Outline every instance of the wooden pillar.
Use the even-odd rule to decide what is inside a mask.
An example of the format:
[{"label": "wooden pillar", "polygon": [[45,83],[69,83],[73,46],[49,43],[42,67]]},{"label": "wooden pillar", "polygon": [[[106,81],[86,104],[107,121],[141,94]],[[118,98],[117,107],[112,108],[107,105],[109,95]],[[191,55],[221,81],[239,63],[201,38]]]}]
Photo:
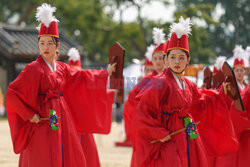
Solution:
[{"label": "wooden pillar", "polygon": [[7,70],[7,85],[8,85],[15,79],[16,73],[15,65],[15,61],[8,59],[4,58],[6,59],[3,59],[3,68]]}]

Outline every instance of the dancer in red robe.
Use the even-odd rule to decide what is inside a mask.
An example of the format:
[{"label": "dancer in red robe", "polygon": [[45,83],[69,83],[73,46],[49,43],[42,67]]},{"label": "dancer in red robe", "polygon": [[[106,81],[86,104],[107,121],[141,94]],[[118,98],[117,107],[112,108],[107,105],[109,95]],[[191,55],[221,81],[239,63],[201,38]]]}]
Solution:
[{"label": "dancer in red robe", "polygon": [[[140,100],[136,113],[136,133],[135,142],[136,148],[134,156],[135,167],[163,167],[167,166],[172,167],[209,167],[207,155],[222,155],[237,150],[238,144],[230,120],[229,113],[227,109],[223,91],[203,90],[198,89],[193,83],[181,75],[190,60],[190,55],[188,45],[188,36],[191,30],[190,23],[190,19],[185,20],[181,17],[178,23],[174,23],[171,27],[171,36],[166,58],[165,59],[169,67],[162,74],[154,77],[163,81],[163,86],[157,87],[152,87],[137,95]],[[189,116],[195,122],[201,122],[194,130],[194,123],[190,122],[184,127]],[[171,136],[171,133],[183,128],[186,127],[184,131]],[[159,142],[150,143],[155,140]],[[190,130],[191,126],[193,130]],[[197,138],[197,132],[199,135]]]},{"label": "dancer in red robe", "polygon": [[245,109],[245,111],[239,111],[235,109],[234,105],[231,106],[231,113],[232,119],[234,126],[235,131],[237,135],[239,143],[239,148],[238,152],[234,154],[230,154],[225,158],[221,160],[220,161],[219,165],[223,165],[227,167],[248,167],[250,163],[250,107],[249,103],[250,99],[250,87],[248,84],[242,93],[242,98]]},{"label": "dancer in red robe", "polygon": [[[222,56],[218,56],[220,57],[217,57],[214,65],[213,72],[213,84],[212,88],[216,90],[217,89],[223,89],[223,87],[221,86],[223,83],[225,78],[222,72],[222,67],[225,61],[226,61],[226,57]],[[208,157],[209,161],[211,167],[215,167],[226,166],[228,166],[224,164],[232,164],[232,159],[230,159],[232,154],[233,156],[237,153],[231,153],[227,155],[217,156],[210,156]],[[225,98],[227,105],[229,111],[231,106],[232,101],[225,93]],[[224,160],[229,159],[226,161]]]},{"label": "dancer in red robe", "polygon": [[248,146],[250,145],[249,140],[250,136],[249,133],[250,123],[249,119],[247,115],[247,107],[248,105],[247,100],[249,97],[247,98],[248,91],[244,91],[244,90],[247,85],[244,81],[244,77],[246,72],[246,68],[245,63],[243,58],[244,56],[244,51],[241,46],[237,45],[236,46],[233,52],[234,52],[234,63],[233,68],[237,82],[240,92],[244,98],[243,100],[246,111],[242,112],[243,111],[237,111],[233,105],[231,105],[232,100],[228,99],[227,103],[230,107],[230,112],[234,127],[236,133],[238,138],[239,144],[239,150],[235,153],[231,153],[223,156],[217,157],[215,158],[214,162],[212,162],[211,166],[214,167],[219,167],[223,166],[228,167],[242,167],[249,166],[250,162],[247,162],[247,160],[250,148]]},{"label": "dancer in red robe", "polygon": [[123,114],[124,122],[125,126],[126,138],[125,142],[130,144],[134,138],[135,128],[133,125],[134,113],[136,109],[139,100],[135,100],[136,95],[143,89],[147,89],[146,86],[151,80],[152,78],[160,73],[165,69],[164,60],[164,56],[166,53],[166,49],[167,45],[165,39],[165,34],[163,33],[163,29],[160,29],[155,27],[153,30],[153,36],[155,44],[148,47],[145,56],[146,57],[145,68],[149,66],[153,66],[153,71],[147,74],[146,75],[130,92],[128,96],[128,98],[124,105],[124,110]]},{"label": "dancer in red robe", "polygon": [[[96,167],[100,167],[100,163],[97,149],[96,144],[94,139],[93,134],[89,133],[79,133],[79,136],[82,147],[86,160],[86,162],[87,166]],[[81,69],[81,62],[80,55],[77,49],[76,48],[72,48],[68,51],[69,61],[68,59],[68,64],[74,68],[78,68]],[[107,110],[111,113],[112,113],[112,107],[114,96],[114,91],[107,91],[108,95],[107,94],[108,102]],[[98,73],[101,71],[99,70],[90,70],[93,72]]]},{"label": "dancer in red robe", "polygon": [[109,65],[107,70],[102,70],[97,74],[71,67],[64,63],[56,61],[56,54],[59,48],[59,36],[57,26],[57,20],[53,15],[56,9],[47,4],[43,4],[42,6],[38,7],[36,16],[38,21],[41,21],[38,42],[40,54],[36,60],[26,66],[25,68],[9,86],[7,92],[6,102],[8,119],[10,128],[14,151],[15,153],[20,154],[19,167],[51,167],[68,166],[73,167],[86,166],[86,162],[77,131],[89,133],[108,133],[110,130],[111,113],[107,110],[107,96],[106,87],[108,75],[111,75],[115,69],[115,65]]},{"label": "dancer in red robe", "polygon": [[235,74],[236,80],[237,78],[237,83],[240,90],[241,91],[245,90],[244,89],[247,85],[244,80],[244,77],[246,73],[246,66],[243,58],[244,56],[244,48],[243,50],[242,46],[236,45],[236,46],[234,50],[234,59],[235,57],[234,62],[233,69]]},{"label": "dancer in red robe", "polygon": [[[239,149],[237,157],[237,167],[248,167],[250,164],[250,86],[248,85],[245,89],[242,96],[243,100],[244,108],[245,106],[245,111],[244,116],[245,120],[248,120],[248,123],[247,128],[244,128],[244,131],[243,131],[238,135],[239,139]],[[242,111],[238,111],[236,112],[240,112]],[[243,116],[243,113],[239,113],[242,114]]]}]

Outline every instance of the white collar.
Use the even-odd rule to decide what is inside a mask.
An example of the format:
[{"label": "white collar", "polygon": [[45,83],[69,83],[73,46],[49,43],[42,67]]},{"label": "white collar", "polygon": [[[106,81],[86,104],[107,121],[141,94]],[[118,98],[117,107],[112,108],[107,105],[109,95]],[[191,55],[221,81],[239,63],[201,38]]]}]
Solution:
[{"label": "white collar", "polygon": [[159,75],[160,72],[158,70],[154,69]]},{"label": "white collar", "polygon": [[43,56],[41,56],[48,66],[52,72],[55,72],[56,70],[56,65],[55,61],[53,61],[54,65],[54,70],[52,67],[46,60]]},{"label": "white collar", "polygon": [[237,81],[237,83],[241,90],[244,90],[245,86],[244,88],[244,84],[242,84]]},{"label": "white collar", "polygon": [[170,70],[178,85],[180,89],[184,90],[185,88],[185,82],[183,82],[183,88],[182,85],[180,82],[180,81],[176,75]]}]

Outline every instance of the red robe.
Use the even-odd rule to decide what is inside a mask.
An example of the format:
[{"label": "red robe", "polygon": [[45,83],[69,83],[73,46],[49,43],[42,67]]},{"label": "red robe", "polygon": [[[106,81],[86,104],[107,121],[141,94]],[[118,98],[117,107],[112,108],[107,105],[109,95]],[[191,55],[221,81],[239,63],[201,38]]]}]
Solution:
[{"label": "red robe", "polygon": [[[7,111],[13,145],[15,153],[21,153],[19,167],[51,167],[68,166],[73,167],[86,166],[86,162],[77,131],[92,133],[108,133],[110,130],[111,113],[107,110],[107,98],[106,87],[108,75],[107,71],[101,71],[102,74],[96,75],[91,74],[91,72],[72,68],[61,62],[56,62],[57,68],[55,72],[51,72],[43,58],[40,55],[37,60],[27,65],[23,71],[19,75],[8,87],[6,101]],[[43,117],[49,117],[49,109],[54,109],[59,117],[58,124],[59,129],[55,131],[50,128],[49,121],[43,121],[37,124],[32,123],[28,120],[36,113]],[[103,84],[106,86],[101,86]]]},{"label": "red robe", "polygon": [[124,121],[126,136],[126,142],[131,142],[131,141],[134,136],[135,127],[133,127],[133,123],[134,115],[139,100],[135,98],[137,95],[141,90],[146,88],[146,86],[154,76],[155,76],[159,73],[155,70],[153,70],[153,71],[145,76],[130,92],[128,96],[128,98],[124,105],[123,117]]},{"label": "red robe", "polygon": [[248,123],[248,128],[240,134],[239,143],[239,150],[237,158],[237,163],[238,167],[248,167],[250,164],[250,85],[248,85],[244,90],[242,98],[243,98],[243,103],[245,108],[246,116],[245,118],[248,118],[249,124]]},{"label": "red robe", "polygon": [[80,143],[81,141],[81,146],[85,156],[86,160],[86,166],[100,167],[100,163],[97,149],[96,144],[94,139],[93,134],[89,133],[79,133]]},{"label": "red robe", "polygon": [[226,103],[222,95],[223,92],[210,91],[206,90],[200,90],[190,81],[183,77],[185,88],[184,90],[180,89],[170,70],[168,69],[156,78],[163,80],[163,87],[158,89],[156,87],[145,90],[138,105],[136,116],[137,131],[135,140],[136,144],[136,148],[134,156],[135,166],[138,167],[163,167],[167,166],[172,167],[188,167],[188,157],[187,148],[186,133],[182,132],[173,136],[170,141],[164,143],[158,142],[152,145],[150,142],[156,139],[162,139],[172,132],[184,128],[184,123],[183,118],[188,116],[192,118],[194,122],[201,121],[197,128],[200,135],[197,139],[189,140],[189,144],[191,163],[191,167],[207,167],[208,165],[207,155],[221,155],[229,152],[233,152],[237,150],[238,144],[234,134],[233,128],[229,118],[229,113],[226,107],[224,107]]},{"label": "red robe", "polygon": [[[247,87],[243,90],[239,88],[240,92],[242,96],[243,103],[245,107],[245,111],[244,112],[236,110],[233,103],[232,104],[232,100],[227,97],[227,102],[229,105],[230,112],[233,124],[233,126],[239,142],[239,149],[237,152],[233,153],[229,153],[229,154],[213,158],[211,158],[211,166],[214,167],[245,167],[244,164],[248,164],[247,167],[250,163],[250,161],[247,163],[245,163],[246,159],[250,158],[247,158],[247,154],[250,154],[250,152],[246,150],[250,150],[249,146],[250,144],[247,143],[249,137],[246,133],[249,133],[247,129],[250,128],[250,123],[249,118],[247,115],[247,108],[249,102],[247,104],[247,99],[250,100],[249,95],[247,98],[247,95],[250,91],[246,89]],[[249,152],[244,155],[243,156],[243,152]],[[246,151],[241,151],[244,150]]]},{"label": "red robe", "polygon": [[[100,167],[100,163],[97,149],[96,144],[94,139],[93,134],[89,133],[79,133],[80,140],[82,148],[83,151],[85,156],[86,160],[87,167]],[[112,106],[114,99],[114,92],[112,91],[107,91],[108,105],[107,107],[108,111],[112,112]]]},{"label": "red robe", "polygon": [[[100,163],[98,153],[96,144],[94,139],[93,134],[89,133],[79,133],[79,136],[81,144],[86,160],[86,162],[87,166],[96,167],[100,167]],[[112,91],[107,91],[107,102],[108,100],[107,110],[112,113],[112,106],[114,99],[114,92]],[[102,76],[101,70],[90,70],[91,74],[96,75],[101,74]],[[68,91],[69,95],[70,95],[71,92]],[[77,68],[73,66],[72,66],[72,68]]]},{"label": "red robe", "polygon": [[247,86],[242,93],[242,99],[245,109],[245,111],[244,112],[236,110],[234,106],[235,105],[232,105],[231,110],[232,119],[234,124],[235,131],[237,135],[239,142],[239,149],[237,153],[238,154],[231,155],[230,159],[226,159],[229,160],[225,162],[232,162],[231,165],[227,165],[230,167],[249,167],[250,165],[250,86]]}]

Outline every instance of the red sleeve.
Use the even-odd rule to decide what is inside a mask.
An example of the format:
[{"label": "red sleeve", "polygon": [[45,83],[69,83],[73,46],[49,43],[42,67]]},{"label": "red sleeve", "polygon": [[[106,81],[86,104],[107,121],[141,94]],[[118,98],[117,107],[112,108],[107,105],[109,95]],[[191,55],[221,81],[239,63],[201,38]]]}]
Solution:
[{"label": "red sleeve", "polygon": [[137,132],[145,138],[145,140],[151,141],[157,139],[161,139],[167,136],[169,133],[162,125],[161,120],[161,116],[162,114],[160,110],[160,100],[162,99],[163,91],[166,94],[165,90],[159,89],[150,88],[146,90],[145,91],[139,102],[136,113],[135,112],[136,118],[136,124]]},{"label": "red sleeve", "polygon": [[110,120],[107,120],[109,128],[110,129],[112,121],[112,115],[113,107],[112,107],[114,102],[115,92],[110,90],[107,90],[107,111],[109,114],[109,116],[107,118]]},{"label": "red sleeve", "polygon": [[224,97],[222,98],[224,98],[228,108],[230,110],[232,102],[233,102],[230,97],[226,94],[224,93],[224,89],[222,85],[221,85],[219,89],[219,92],[221,92],[220,95]]},{"label": "red sleeve", "polygon": [[154,73],[151,73],[147,75],[129,92],[128,100],[125,102],[124,107],[123,115],[125,127],[126,137],[127,140],[132,140],[132,138],[134,138],[135,129],[134,124],[134,117],[138,103],[139,103],[141,96],[136,98],[136,97],[140,92],[144,92],[146,90],[150,87],[150,85],[148,86],[146,85],[151,84],[152,87],[153,85],[154,84],[150,82],[154,75],[152,74]]},{"label": "red sleeve", "polygon": [[64,96],[72,114],[76,127],[79,132],[94,133],[102,133],[106,134],[110,132],[111,125],[112,111],[108,110],[109,103],[106,88],[107,84],[108,74],[107,70],[82,70],[75,68],[70,67],[66,64],[66,74],[67,82],[66,86],[64,90]]},{"label": "red sleeve", "polygon": [[160,101],[162,98],[163,94],[167,94],[166,91],[167,90],[150,88],[146,90],[145,89],[143,95],[140,99],[140,101],[138,104],[137,109],[135,113],[135,128],[136,126],[135,140],[132,142],[135,142],[136,148],[135,157],[136,155],[136,162],[137,164],[141,164],[146,161],[147,157],[149,157],[153,150],[157,150],[162,145],[161,141],[154,144],[150,144],[150,142],[156,139],[161,139],[165,137],[169,134],[169,131],[165,129],[162,125],[161,120],[161,114],[162,116],[161,110]]},{"label": "red sleeve", "polygon": [[198,89],[193,84],[193,96],[197,99],[195,99],[193,104],[190,109],[190,112],[196,123],[198,121],[202,122],[198,126],[199,132],[206,149],[209,155],[222,155],[227,153],[236,152],[238,148],[238,144],[236,136],[234,132],[233,126],[225,98],[222,90],[218,91],[212,90]]},{"label": "red sleeve", "polygon": [[234,126],[234,128],[238,138],[240,138],[240,136],[242,132],[250,129],[250,95],[250,88],[249,85],[247,89],[246,87],[244,91],[242,94],[242,99],[245,110],[246,111],[242,111],[236,110],[236,109],[233,103],[232,104],[230,114],[231,112],[232,119]]},{"label": "red sleeve", "polygon": [[132,117],[131,111],[129,107],[129,100],[127,100],[124,104],[123,113],[123,117],[125,130],[126,136],[126,140],[130,140],[131,129]]},{"label": "red sleeve", "polygon": [[15,153],[20,153],[24,149],[25,149],[28,143],[29,139],[32,134],[32,131],[35,125],[29,122],[29,120],[38,110],[37,106],[38,97],[38,93],[40,78],[42,73],[37,69],[40,69],[33,64],[27,66],[9,86],[7,92],[6,99],[6,103],[8,119],[10,127],[12,140]]},{"label": "red sleeve", "polygon": [[249,120],[250,120],[250,85],[248,85],[245,89],[243,93],[242,98],[243,104]]},{"label": "red sleeve", "polygon": [[129,140],[131,139],[131,134],[133,130],[132,129],[132,122],[134,115],[138,102],[139,101],[135,100],[135,96],[138,94],[139,90],[134,88],[130,91],[130,92],[127,100],[124,105],[123,116],[125,128],[126,135],[126,139]]}]

